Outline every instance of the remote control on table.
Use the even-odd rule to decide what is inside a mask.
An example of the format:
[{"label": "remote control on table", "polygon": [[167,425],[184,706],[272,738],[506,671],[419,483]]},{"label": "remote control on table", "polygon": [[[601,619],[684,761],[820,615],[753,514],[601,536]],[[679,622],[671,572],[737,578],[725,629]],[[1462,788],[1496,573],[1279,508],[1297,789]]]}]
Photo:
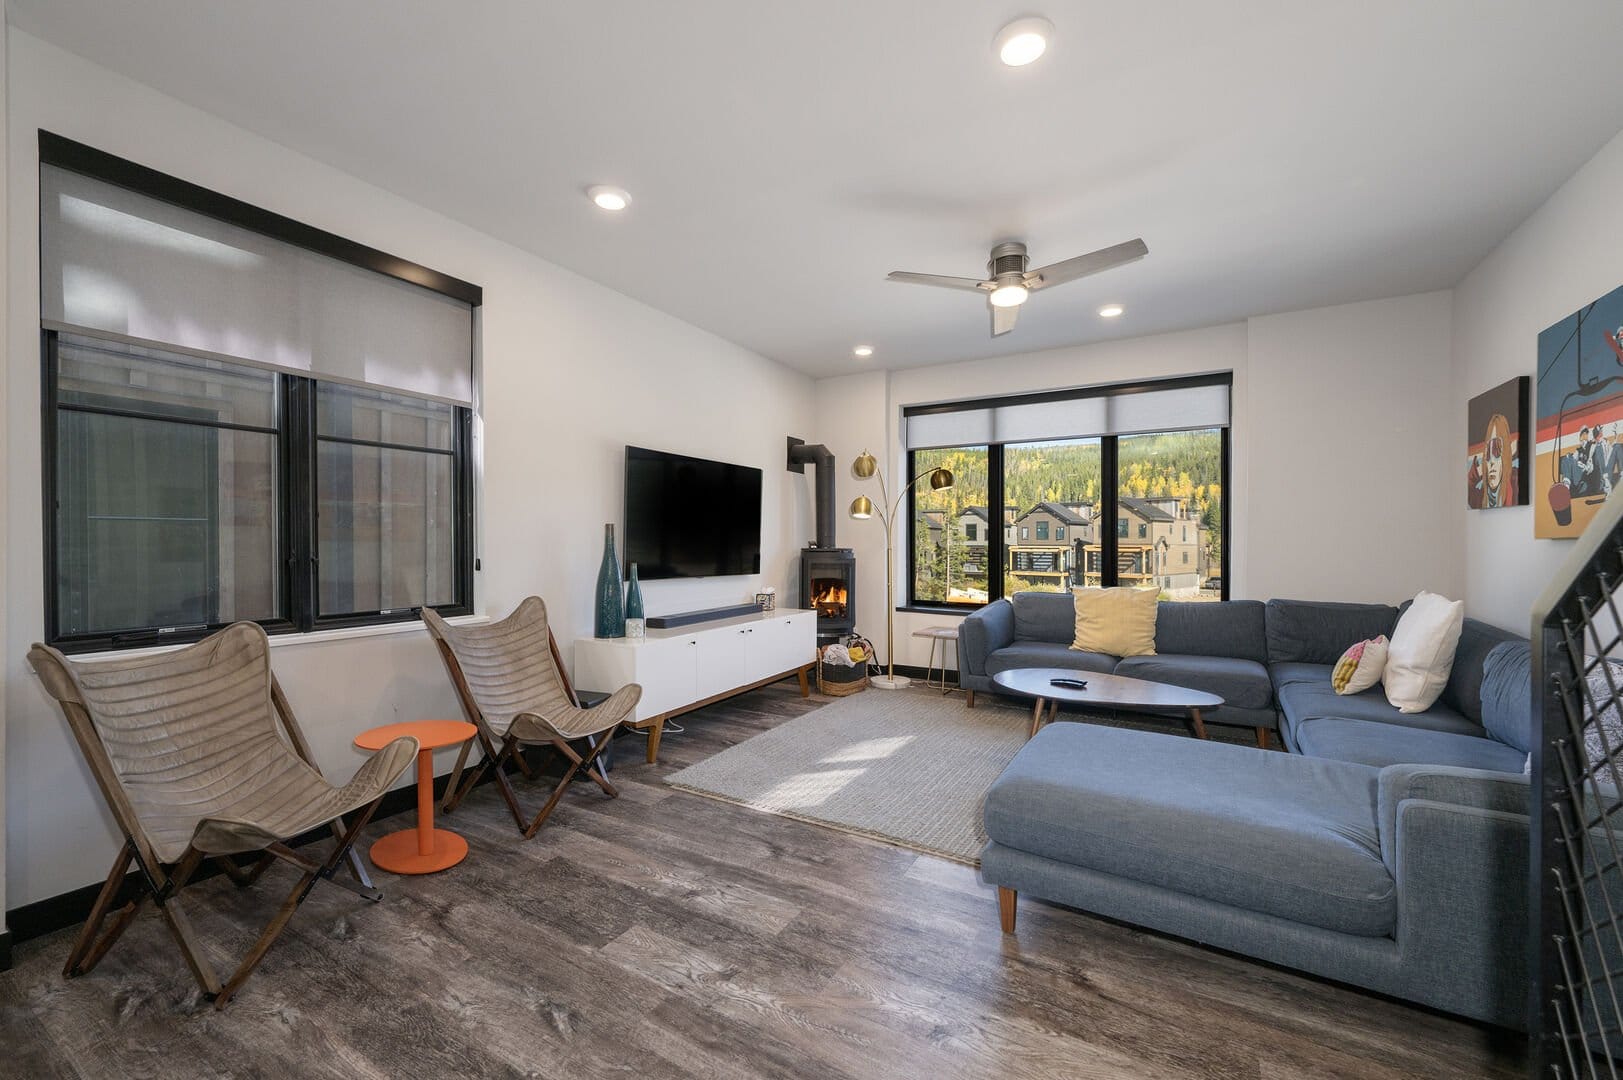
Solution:
[{"label": "remote control on table", "polygon": [[1087,688],[1087,681],[1073,678],[1054,678],[1050,680],[1053,686],[1073,689],[1084,690]]}]

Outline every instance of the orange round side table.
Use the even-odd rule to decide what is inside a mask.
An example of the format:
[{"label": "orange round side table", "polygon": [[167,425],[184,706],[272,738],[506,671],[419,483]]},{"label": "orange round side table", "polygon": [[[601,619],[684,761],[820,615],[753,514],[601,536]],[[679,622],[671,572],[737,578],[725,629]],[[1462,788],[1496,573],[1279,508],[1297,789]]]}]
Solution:
[{"label": "orange round side table", "polygon": [[361,733],[353,742],[361,749],[377,751],[401,736],[415,736],[420,745],[417,761],[417,824],[415,828],[394,832],[376,841],[369,851],[370,859],[378,868],[400,874],[420,874],[436,872],[456,865],[466,857],[468,846],[466,840],[454,832],[435,828],[433,822],[433,769],[432,754],[435,749],[462,744],[475,737],[477,730],[472,724],[460,721],[425,720],[403,722],[377,727]]}]

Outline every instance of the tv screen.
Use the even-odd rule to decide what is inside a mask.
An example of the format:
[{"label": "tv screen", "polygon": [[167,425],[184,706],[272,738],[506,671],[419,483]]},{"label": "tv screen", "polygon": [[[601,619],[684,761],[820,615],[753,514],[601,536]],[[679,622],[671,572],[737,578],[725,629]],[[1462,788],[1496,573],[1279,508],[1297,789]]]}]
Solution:
[{"label": "tv screen", "polygon": [[756,574],[760,572],[762,473],[760,469],[628,446],[626,452],[625,515],[625,572],[636,561],[640,580]]}]

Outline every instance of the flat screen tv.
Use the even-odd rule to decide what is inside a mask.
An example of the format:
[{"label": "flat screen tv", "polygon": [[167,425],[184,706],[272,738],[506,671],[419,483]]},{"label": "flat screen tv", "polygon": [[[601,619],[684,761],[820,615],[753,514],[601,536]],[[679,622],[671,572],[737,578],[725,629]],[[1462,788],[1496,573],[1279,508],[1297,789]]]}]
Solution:
[{"label": "flat screen tv", "polygon": [[625,572],[636,561],[641,580],[759,574],[763,474],[760,469],[629,446],[626,450],[625,514]]}]

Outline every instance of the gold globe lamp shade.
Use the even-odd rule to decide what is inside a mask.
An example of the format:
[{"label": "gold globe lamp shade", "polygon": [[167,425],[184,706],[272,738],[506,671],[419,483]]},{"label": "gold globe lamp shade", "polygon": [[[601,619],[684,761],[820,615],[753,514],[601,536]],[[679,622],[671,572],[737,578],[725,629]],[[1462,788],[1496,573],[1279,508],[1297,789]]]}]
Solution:
[{"label": "gold globe lamp shade", "polygon": [[930,486],[932,490],[939,490],[952,487],[954,483],[954,477],[951,471],[943,467],[937,467],[930,475]]},{"label": "gold globe lamp shade", "polygon": [[853,519],[866,520],[872,517],[874,513],[874,508],[870,499],[866,496],[858,496],[852,503],[849,510],[849,514]]},{"label": "gold globe lamp shade", "polygon": [[865,449],[855,460],[852,466],[854,475],[858,478],[865,479],[874,475],[877,470],[877,460]]}]

